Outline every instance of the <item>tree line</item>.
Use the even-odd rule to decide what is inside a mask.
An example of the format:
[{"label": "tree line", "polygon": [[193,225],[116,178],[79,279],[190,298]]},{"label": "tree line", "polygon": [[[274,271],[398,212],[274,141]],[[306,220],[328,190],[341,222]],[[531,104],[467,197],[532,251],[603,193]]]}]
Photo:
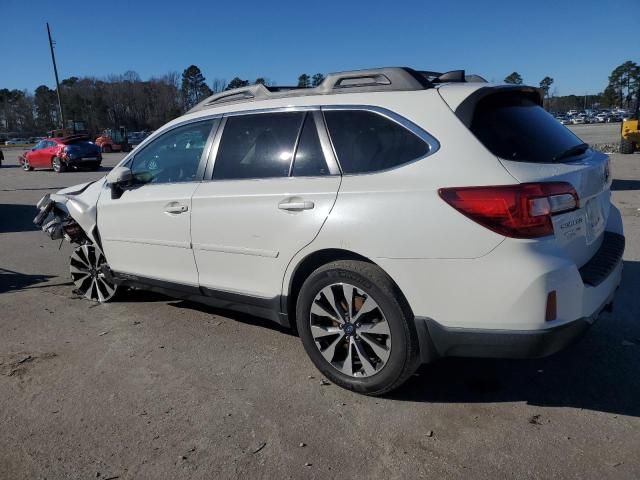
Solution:
[{"label": "tree line", "polygon": [[[594,95],[572,95],[560,96],[550,91],[555,79],[548,76],[544,77],[538,84],[543,94],[544,104],[547,109],[555,111],[566,111],[572,109],[590,108],[594,106],[601,108],[624,108],[628,110],[636,110],[640,102],[640,66],[633,61],[626,61],[614,69],[608,78],[608,83],[604,91]],[[523,84],[524,80],[518,72],[514,71],[504,79],[504,83],[515,84]]]},{"label": "tree line", "polygon": [[[208,83],[198,66],[191,65],[180,74],[173,72],[143,81],[136,72],[128,71],[121,75],[111,75],[105,78],[86,77],[80,78],[74,76],[64,79],[60,83],[63,116],[65,120],[84,120],[91,134],[96,134],[106,128],[125,126],[130,130],[153,130],[182,114],[212,94],[252,84],[272,85],[271,81],[263,76],[252,81],[235,76],[230,82],[217,78]],[[61,125],[56,90],[40,84],[35,91],[0,89],[0,134],[29,136],[42,134]],[[305,73],[299,76],[298,86],[307,87],[319,85],[325,77],[319,73],[312,76]]]},{"label": "tree line", "polygon": [[[208,83],[198,66],[191,65],[180,74],[173,72],[143,81],[136,72],[128,71],[121,75],[112,75],[101,79],[93,77],[70,77],[61,81],[60,88],[63,113],[65,120],[84,120],[93,135],[105,128],[125,126],[131,130],[153,130],[188,110],[212,94],[252,84],[274,85],[268,78],[259,77],[252,81],[236,77],[228,82],[217,77]],[[0,89],[0,133],[29,136],[41,134],[60,125],[56,90],[40,84],[35,91]],[[543,93],[545,107],[550,110],[560,111],[587,106],[636,108],[640,94],[640,66],[633,62],[627,61],[615,68],[609,77],[607,86],[603,92],[585,97],[573,95],[561,96],[551,90],[554,79],[546,75],[538,84]],[[303,72],[297,79],[296,87],[316,87],[326,78],[320,72],[312,75]],[[525,81],[518,72],[513,72],[504,79],[506,83],[521,84]]]}]

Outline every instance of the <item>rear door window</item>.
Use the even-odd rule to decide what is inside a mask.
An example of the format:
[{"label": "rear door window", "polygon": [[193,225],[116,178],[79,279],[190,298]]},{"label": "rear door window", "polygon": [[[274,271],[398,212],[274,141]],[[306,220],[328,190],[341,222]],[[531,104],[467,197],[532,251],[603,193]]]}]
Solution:
[{"label": "rear door window", "polygon": [[280,113],[253,114],[233,116],[227,118],[214,166],[213,179],[219,180],[273,178],[289,176],[292,161],[297,138],[300,131],[305,114],[304,112],[284,112]]},{"label": "rear door window", "polygon": [[394,121],[374,112],[363,110],[326,110],[324,114],[330,136],[342,170],[346,174],[354,174],[380,171],[398,166],[420,158],[429,152],[429,145],[413,133]]},{"label": "rear door window", "polygon": [[[475,109],[470,128],[472,132],[485,147],[496,156],[503,159],[522,162],[553,163],[557,161],[570,161],[575,155],[562,155],[583,143],[580,139],[549,114],[536,102],[523,93],[508,93],[494,94],[479,101]],[[576,153],[583,153],[579,148]]]}]

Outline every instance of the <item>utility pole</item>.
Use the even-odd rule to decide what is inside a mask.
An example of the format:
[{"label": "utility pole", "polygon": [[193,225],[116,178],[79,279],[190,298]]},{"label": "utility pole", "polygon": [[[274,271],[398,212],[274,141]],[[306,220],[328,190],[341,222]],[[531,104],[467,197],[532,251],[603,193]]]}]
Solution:
[{"label": "utility pole", "polygon": [[54,51],[53,44],[51,37],[50,28],[48,22],[46,23],[51,55],[53,66],[56,84],[56,88],[60,119],[60,127],[64,129],[64,119],[61,98],[59,81],[56,63]]}]

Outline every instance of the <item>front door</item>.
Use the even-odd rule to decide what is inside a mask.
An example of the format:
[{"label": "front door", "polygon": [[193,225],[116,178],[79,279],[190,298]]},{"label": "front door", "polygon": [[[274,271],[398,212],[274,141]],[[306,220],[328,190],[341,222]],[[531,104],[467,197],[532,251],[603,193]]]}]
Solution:
[{"label": "front door", "polygon": [[259,113],[225,117],[210,181],[203,182],[194,193],[192,204],[192,241],[202,290],[212,295],[229,292],[255,297],[260,301],[269,301],[280,296],[285,269],[294,255],[313,240],[318,233],[335,202],[341,179],[334,157],[325,160],[325,152],[329,155],[326,141],[321,144],[319,137],[326,135],[320,124],[319,111],[309,111]]},{"label": "front door", "polygon": [[209,119],[176,127],[158,137],[130,158],[127,164],[132,171],[134,180],[130,188],[126,189],[119,198],[113,198],[107,186],[102,193],[98,203],[98,225],[106,258],[113,271],[162,282],[168,287],[181,285],[197,288],[198,278],[190,240],[191,217],[191,197],[203,176],[205,151],[210,139],[212,128],[218,121]]}]

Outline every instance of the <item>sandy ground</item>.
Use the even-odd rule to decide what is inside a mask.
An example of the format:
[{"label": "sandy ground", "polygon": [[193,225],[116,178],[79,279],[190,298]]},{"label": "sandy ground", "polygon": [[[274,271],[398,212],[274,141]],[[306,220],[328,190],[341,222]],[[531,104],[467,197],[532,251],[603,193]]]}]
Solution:
[{"label": "sandy ground", "polygon": [[103,175],[120,157],[108,154],[103,172],[72,172],[58,175],[50,171],[23,172],[15,165],[16,152],[7,151],[5,165],[0,170],[0,479],[324,478],[544,478],[615,479],[640,477],[640,252],[640,154],[612,156],[614,200],[623,213],[627,237],[624,277],[613,314],[601,319],[580,343],[550,358],[530,361],[446,359],[424,367],[391,397],[371,398],[353,394],[332,385],[324,385],[297,338],[265,321],[151,294],[135,293],[116,303],[97,305],[73,296],[67,269],[68,245],[50,241],[31,225],[35,202],[45,193]]}]

